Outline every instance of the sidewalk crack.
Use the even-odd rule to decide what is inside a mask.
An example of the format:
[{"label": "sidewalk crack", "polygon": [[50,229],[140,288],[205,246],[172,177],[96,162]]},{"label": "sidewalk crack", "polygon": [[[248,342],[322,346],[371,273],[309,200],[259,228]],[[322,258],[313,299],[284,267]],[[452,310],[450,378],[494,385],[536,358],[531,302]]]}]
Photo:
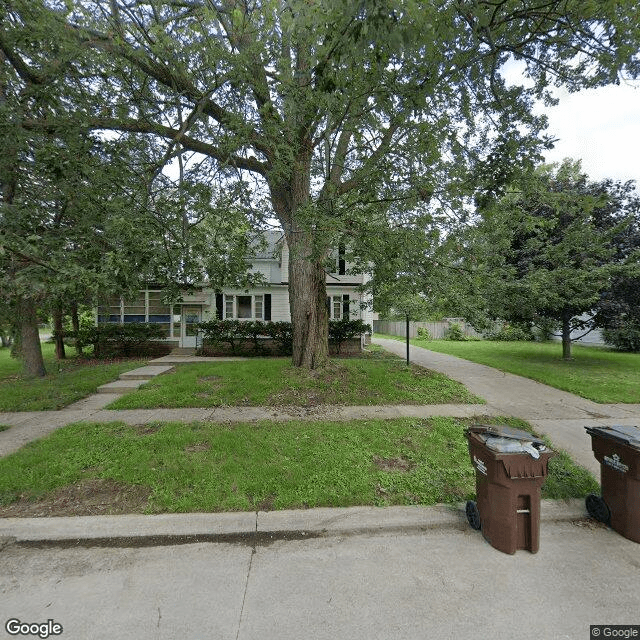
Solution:
[{"label": "sidewalk crack", "polygon": [[254,537],[251,550],[251,554],[246,578],[242,602],[241,608],[239,616],[238,625],[236,636],[236,640],[238,640],[241,629],[247,592],[252,566],[254,555],[256,554],[257,544],[258,518],[258,513],[256,510],[256,517],[254,533]]}]

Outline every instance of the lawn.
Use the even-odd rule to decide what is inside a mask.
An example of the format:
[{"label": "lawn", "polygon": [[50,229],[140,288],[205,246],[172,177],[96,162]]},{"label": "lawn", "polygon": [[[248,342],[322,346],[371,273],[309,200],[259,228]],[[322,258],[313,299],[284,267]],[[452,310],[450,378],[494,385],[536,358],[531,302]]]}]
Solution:
[{"label": "lawn", "polygon": [[55,358],[54,345],[45,342],[42,347],[47,375],[43,378],[24,378],[21,373],[21,363],[10,356],[9,348],[0,348],[0,411],[27,411],[56,410],[96,392],[98,386],[117,379],[120,374],[144,365],[147,360],[131,359],[107,362],[71,357],[65,360],[59,361]]},{"label": "lawn", "polygon": [[[164,423],[130,426],[120,422],[105,424],[79,423],[65,427],[5,458],[0,461],[0,516],[56,515],[143,512],[210,512],[363,505],[396,505],[457,503],[473,497],[475,490],[474,475],[463,430],[471,421],[452,418],[431,418],[340,422],[305,422],[241,424],[236,425]],[[542,497],[564,499],[598,491],[598,485],[588,472],[572,464],[566,455],[553,458]],[[522,428],[522,421],[504,420]]]},{"label": "lawn", "polygon": [[358,358],[332,359],[328,367],[318,371],[310,371],[292,367],[289,358],[256,358],[246,361],[178,365],[175,371],[158,377],[135,392],[127,394],[109,405],[108,409],[122,409],[168,407],[263,406],[311,406],[323,404],[353,405],[470,403],[482,403],[483,401],[469,393],[463,385],[440,374],[412,365],[408,368],[403,360],[375,348]]},{"label": "lawn", "polygon": [[[452,355],[532,379],[600,403],[640,403],[640,354],[625,353],[599,347],[572,345],[573,361],[563,361],[560,343],[475,341],[415,340],[409,341],[414,345],[435,351]],[[375,337],[405,340],[397,337],[380,335]]]}]

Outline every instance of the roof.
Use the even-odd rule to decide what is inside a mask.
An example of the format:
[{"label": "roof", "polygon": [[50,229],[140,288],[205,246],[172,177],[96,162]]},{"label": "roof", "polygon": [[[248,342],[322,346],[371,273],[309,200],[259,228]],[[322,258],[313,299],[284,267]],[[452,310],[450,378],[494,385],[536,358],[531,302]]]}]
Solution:
[{"label": "roof", "polygon": [[279,254],[281,243],[284,237],[284,234],[282,230],[264,230],[263,235],[266,244],[262,247],[256,248],[256,252],[251,254],[251,256],[256,259],[274,259]]}]

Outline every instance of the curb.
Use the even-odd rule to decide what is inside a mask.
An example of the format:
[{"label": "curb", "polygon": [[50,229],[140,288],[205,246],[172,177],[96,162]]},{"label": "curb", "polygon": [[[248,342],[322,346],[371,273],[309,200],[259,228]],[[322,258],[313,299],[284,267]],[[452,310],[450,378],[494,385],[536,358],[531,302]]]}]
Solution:
[{"label": "curb", "polygon": [[[0,552],[10,544],[32,547],[129,547],[162,546],[205,542],[242,544],[255,546],[269,544],[279,540],[302,540],[320,537],[412,533],[423,531],[466,530],[468,526],[463,504],[422,507],[355,507],[261,512],[173,514],[0,519]],[[566,501],[542,500],[541,505],[541,523],[568,522],[584,519],[587,515],[583,499]]]}]

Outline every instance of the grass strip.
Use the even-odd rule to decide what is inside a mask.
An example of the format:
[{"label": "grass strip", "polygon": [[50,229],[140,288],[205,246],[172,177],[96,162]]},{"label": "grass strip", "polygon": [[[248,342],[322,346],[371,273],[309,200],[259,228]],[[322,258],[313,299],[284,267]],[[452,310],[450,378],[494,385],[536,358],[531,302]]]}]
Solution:
[{"label": "grass strip", "polygon": [[[43,510],[48,515],[68,515],[83,513],[81,504],[68,499],[69,495],[78,495],[78,487],[96,487],[100,481],[116,488],[120,505],[108,504],[100,513],[118,512],[211,512],[364,505],[429,505],[437,503],[457,503],[475,496],[475,478],[463,430],[472,421],[443,417],[424,419],[371,420],[342,423],[320,422],[261,423],[235,425],[166,423],[132,426],[119,422],[104,424],[81,423],[65,427],[7,457],[0,462],[0,515],[34,515],[26,510],[35,501],[67,506],[65,511]],[[597,483],[587,471],[574,465],[566,455],[553,458],[542,497],[568,499],[597,491]],[[126,493],[129,488],[136,496],[136,502],[126,505]],[[140,503],[138,490],[146,491],[148,499]]]},{"label": "grass strip", "polygon": [[[573,360],[567,361],[562,360],[561,344],[557,342],[518,342],[424,340],[412,339],[409,343],[430,350],[451,355],[535,380],[556,388],[567,391],[599,403],[640,403],[640,354],[621,352],[601,347],[572,345]],[[376,335],[376,337],[405,341],[405,339],[394,336]]]},{"label": "grass strip", "polygon": [[379,349],[358,358],[332,359],[327,367],[314,371],[292,367],[290,359],[276,358],[256,358],[249,361],[177,365],[175,371],[154,379],[135,392],[124,395],[109,405],[109,409],[202,407],[231,406],[315,406],[325,404],[346,405],[480,403],[484,401],[468,392],[463,385],[441,374],[413,365],[409,367],[398,357],[385,355]]}]

